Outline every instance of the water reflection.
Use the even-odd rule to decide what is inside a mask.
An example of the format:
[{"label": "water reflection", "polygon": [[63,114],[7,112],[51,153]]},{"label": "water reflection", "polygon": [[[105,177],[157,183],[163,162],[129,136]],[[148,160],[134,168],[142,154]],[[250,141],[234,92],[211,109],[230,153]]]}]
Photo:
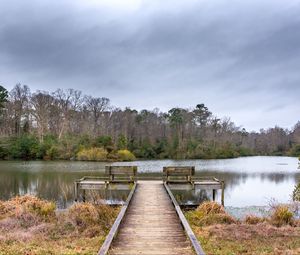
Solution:
[{"label": "water reflection", "polygon": [[204,201],[208,200],[212,200],[212,190],[209,191],[205,190],[197,190],[199,189],[193,190],[184,191],[182,190],[178,190],[172,189],[172,192],[179,205],[190,206],[188,205],[192,206],[197,205]]},{"label": "water reflection", "polygon": [[[161,175],[162,167],[175,165],[182,166],[196,166],[196,175],[203,176],[214,176],[221,180],[224,180],[226,185],[225,192],[225,205],[234,206],[267,205],[269,200],[273,198],[280,202],[286,202],[290,200],[290,196],[295,185],[300,179],[300,173],[297,158],[287,157],[248,157],[244,158],[221,160],[182,160],[178,161],[172,160],[139,161],[113,164],[134,165],[138,165],[138,170],[141,176],[154,176]],[[39,195],[39,197],[56,201],[60,207],[65,207],[72,203],[74,196],[74,188],[73,184],[75,180],[87,175],[103,176],[106,163],[90,162],[71,162],[67,161],[53,162],[32,161],[24,163],[22,162],[12,162],[2,161],[0,164],[0,199],[8,199],[16,195],[31,194]],[[197,190],[193,194],[185,193],[181,191],[175,192],[182,200],[191,203],[198,202],[203,199],[210,199],[212,195],[210,191]],[[128,195],[119,193],[110,195],[112,200],[121,201]],[[220,191],[215,198],[220,202]]]}]

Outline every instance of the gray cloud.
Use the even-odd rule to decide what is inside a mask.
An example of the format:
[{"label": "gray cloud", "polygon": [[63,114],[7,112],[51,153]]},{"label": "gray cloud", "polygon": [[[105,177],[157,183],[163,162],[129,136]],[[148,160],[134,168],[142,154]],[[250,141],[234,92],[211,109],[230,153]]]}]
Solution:
[{"label": "gray cloud", "polygon": [[28,84],[33,90],[38,89],[74,88],[82,90],[86,93],[111,98],[113,104],[121,107],[130,106],[138,109],[159,107],[164,110],[174,106],[191,107],[203,101],[218,116],[231,116],[236,123],[250,129],[279,125],[290,128],[298,119],[300,107],[299,101],[300,83],[299,69],[300,63],[300,1],[293,0],[285,1],[274,0],[254,1],[211,1],[207,0],[171,1],[143,1],[135,8],[116,8],[111,5],[89,5],[85,0],[45,1],[0,0],[0,13],[1,17],[0,32],[0,82],[10,89],[18,82]]}]

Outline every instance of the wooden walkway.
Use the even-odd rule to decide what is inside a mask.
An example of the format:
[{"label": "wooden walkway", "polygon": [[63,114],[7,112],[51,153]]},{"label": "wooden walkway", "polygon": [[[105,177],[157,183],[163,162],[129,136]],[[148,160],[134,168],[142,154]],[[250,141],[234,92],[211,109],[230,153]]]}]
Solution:
[{"label": "wooden walkway", "polygon": [[124,219],[121,224],[120,229],[108,253],[117,255],[126,254],[134,255],[137,254],[144,254],[155,255],[159,254],[163,255],[168,254],[180,255],[187,254],[194,254],[191,244],[184,231],[174,207],[161,181],[141,181],[138,185],[135,193],[129,206]]}]

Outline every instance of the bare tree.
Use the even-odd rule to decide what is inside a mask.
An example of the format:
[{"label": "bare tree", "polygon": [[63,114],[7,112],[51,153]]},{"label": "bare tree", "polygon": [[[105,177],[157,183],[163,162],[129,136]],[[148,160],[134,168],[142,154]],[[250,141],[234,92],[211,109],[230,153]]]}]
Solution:
[{"label": "bare tree", "polygon": [[54,99],[52,95],[51,95],[47,92],[38,91],[31,96],[31,100],[30,101],[32,106],[31,110],[31,114],[33,115],[36,122],[40,141],[43,142],[44,134],[48,132],[49,128],[49,123],[51,114],[51,110],[54,102]]},{"label": "bare tree", "polygon": [[59,89],[53,93],[53,95],[56,101],[56,105],[58,112],[60,120],[58,124],[59,126],[59,131],[58,138],[61,139],[62,135],[67,131],[70,124],[71,119],[75,112],[80,108],[82,101],[82,92],[77,90],[71,89],[67,89],[66,91]]},{"label": "bare tree", "polygon": [[101,117],[103,116],[103,112],[107,110],[109,107],[110,100],[107,98],[103,97],[99,98],[95,98],[91,96],[86,96],[85,99],[86,106],[92,117],[93,127],[93,134],[94,136],[98,136],[100,132],[99,127],[100,123],[99,122]]},{"label": "bare tree", "polygon": [[19,82],[13,89],[10,93],[10,101],[12,102],[13,106],[14,116],[15,134],[19,136],[20,136],[22,132],[22,128],[26,127],[27,124],[28,126],[29,120],[29,104],[30,90],[28,86],[27,85],[23,85],[23,87]]}]

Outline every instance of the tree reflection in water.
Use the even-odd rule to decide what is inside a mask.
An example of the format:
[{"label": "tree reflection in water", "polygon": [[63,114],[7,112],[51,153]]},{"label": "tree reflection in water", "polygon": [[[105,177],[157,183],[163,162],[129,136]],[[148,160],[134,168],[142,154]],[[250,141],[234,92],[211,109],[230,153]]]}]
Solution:
[{"label": "tree reflection in water", "polygon": [[[292,165],[275,165],[276,169],[271,171],[272,168],[266,164],[268,171],[262,173],[261,166],[253,166],[253,171],[249,166],[243,170],[237,171],[237,167],[233,167],[232,171],[229,169],[228,162],[236,163],[236,159],[228,160],[220,160],[216,165],[216,160],[212,161],[195,160],[191,161],[176,161],[164,160],[131,162],[122,164],[137,164],[141,175],[150,177],[160,175],[163,166],[170,165],[196,165],[196,175],[203,176],[214,176],[219,179],[225,181],[225,205],[239,206],[250,205],[266,205],[264,198],[273,198],[287,202],[289,199],[295,184],[300,180],[300,173],[296,159],[283,158],[287,160],[295,161],[295,171]],[[53,200],[57,202],[59,207],[64,208],[74,201],[74,181],[86,175],[100,176],[104,176],[104,166],[108,163],[86,162],[42,162],[36,161],[27,163],[0,161],[0,199],[5,200],[17,195],[29,194],[33,194],[45,199]],[[212,191],[196,190],[195,192],[185,191],[173,191],[177,198],[188,203],[195,203],[212,198]],[[128,192],[111,191],[106,194],[100,194],[101,196],[105,195],[110,199],[116,201],[121,201],[126,199]],[[217,202],[220,197],[220,190],[216,197]],[[201,169],[202,165],[205,165],[205,169]],[[209,168],[208,164],[215,168]],[[281,157],[279,161],[284,161]],[[247,159],[248,163],[252,159]],[[225,169],[222,164],[226,165]]]}]

